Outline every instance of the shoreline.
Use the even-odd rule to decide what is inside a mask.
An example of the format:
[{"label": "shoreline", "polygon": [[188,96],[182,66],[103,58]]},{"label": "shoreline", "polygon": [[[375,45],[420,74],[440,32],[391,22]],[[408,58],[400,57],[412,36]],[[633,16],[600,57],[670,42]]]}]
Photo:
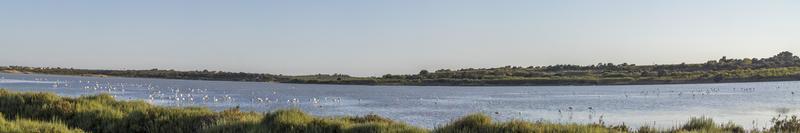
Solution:
[{"label": "shoreline", "polygon": [[800,57],[796,56],[791,52],[785,51],[771,57],[763,58],[729,59],[724,57],[718,60],[711,60],[705,63],[648,65],[601,63],[594,65],[574,65],[564,64],[544,66],[508,66],[492,68],[470,68],[454,70],[446,69],[441,69],[433,71],[422,70],[415,74],[402,74],[398,75],[386,74],[382,76],[358,77],[342,74],[287,75],[277,74],[215,71],[204,70],[182,71],[157,69],[141,70],[117,70],[81,69],[54,67],[0,66],[0,72],[28,74],[32,73],[62,75],[71,75],[97,77],[124,77],[170,79],[225,81],[271,82],[298,84],[366,85],[375,86],[587,86],[610,85],[648,85],[671,84],[724,83],[787,81],[800,81]]},{"label": "shoreline", "polygon": [[216,81],[239,82],[251,82],[256,83],[260,82],[271,83],[315,85],[336,85],[359,86],[405,86],[420,87],[431,86],[454,87],[522,87],[529,86],[533,87],[540,86],[626,86],[649,85],[681,85],[704,84],[717,84],[740,83],[776,82],[787,82],[800,81],[800,79],[788,78],[781,78],[773,80],[772,79],[758,80],[753,80],[741,81],[743,80],[714,82],[715,81],[702,81],[696,82],[690,81],[686,81],[670,83],[641,83],[619,84],[524,84],[520,85],[518,84],[496,85],[490,85],[486,84],[482,85],[455,85],[433,84],[358,84],[336,83],[304,83],[286,82],[264,81],[245,81],[223,80],[188,79],[168,78],[139,77],[113,76],[98,74],[84,74],[80,75],[58,74],[37,73],[31,72],[10,72],[0,71],[0,73],[11,74],[47,75],[68,76],[88,77],[105,78],[132,78],[153,79],[176,80],[205,81]]}]

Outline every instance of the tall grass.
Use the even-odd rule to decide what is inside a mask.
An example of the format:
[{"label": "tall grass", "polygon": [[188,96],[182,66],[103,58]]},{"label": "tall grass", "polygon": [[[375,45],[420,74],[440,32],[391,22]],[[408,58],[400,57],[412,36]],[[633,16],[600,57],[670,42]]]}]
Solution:
[{"label": "tall grass", "polygon": [[0,113],[27,119],[49,121],[47,120],[63,121],[65,125],[92,132],[105,133],[143,132],[166,133],[201,132],[273,132],[277,133],[292,132],[426,132],[425,129],[411,126],[374,115],[369,115],[361,117],[314,117],[296,109],[280,110],[265,114],[250,112],[242,112],[237,109],[231,109],[219,112],[215,112],[205,108],[191,107],[187,108],[157,107],[141,101],[116,101],[112,96],[104,94],[74,98],[61,97],[51,93],[17,93],[0,88]]},{"label": "tall grass", "polygon": [[62,123],[55,123],[35,121],[26,119],[19,119],[10,121],[5,119],[4,115],[0,112],[0,133],[21,133],[26,132],[49,133],[83,133],[82,130],[70,128]]},{"label": "tall grass", "polygon": [[696,118],[691,118],[686,124],[681,127],[679,131],[691,131],[712,132],[745,132],[744,128],[741,127],[732,123],[719,124],[715,123],[713,119],[706,117],[694,117]]},{"label": "tall grass", "polygon": [[369,115],[353,117],[315,117],[297,109],[285,109],[266,113],[244,112],[240,111],[236,108],[215,112],[205,108],[191,107],[185,108],[163,107],[155,106],[139,101],[118,101],[109,95],[103,94],[73,98],[61,97],[51,93],[13,92],[0,88],[0,133],[13,132],[68,132],[120,133],[137,132],[164,133],[204,132],[209,133],[226,133],[230,132],[243,133],[364,133],[384,132],[393,133],[491,133],[495,132],[512,133],[584,133],[588,132],[598,133],[635,132],[647,133],[662,132],[666,133],[685,132],[796,132],[800,131],[800,120],[796,117],[777,117],[773,119],[774,126],[762,131],[756,130],[748,131],[741,127],[732,123],[718,123],[707,117],[692,118],[685,124],[669,129],[660,129],[644,126],[634,130],[624,125],[611,126],[602,124],[579,124],[543,122],[539,121],[535,122],[516,120],[501,122],[496,122],[490,117],[484,114],[475,114],[469,115],[432,129],[428,129],[412,126],[375,115]]},{"label": "tall grass", "polygon": [[361,117],[314,117],[296,109],[288,109],[286,110],[280,110],[265,114],[261,120],[253,119],[236,122],[223,122],[216,126],[209,128],[204,132],[238,132],[261,133],[302,133],[306,132],[323,133],[362,133],[385,132],[421,133],[427,132],[427,130],[420,128],[411,126],[374,115],[369,115]]},{"label": "tall grass", "polygon": [[600,125],[591,125],[569,124],[559,124],[540,122],[530,122],[514,120],[507,122],[496,123],[492,121],[492,118],[484,114],[472,114],[456,120],[445,126],[436,129],[432,132],[443,133],[488,133],[486,132],[494,133],[498,132],[507,133],[511,132],[516,133],[541,132],[541,133],[562,132],[584,133],[585,132],[599,133],[618,132],[624,132],[628,129],[616,129],[607,127]]}]

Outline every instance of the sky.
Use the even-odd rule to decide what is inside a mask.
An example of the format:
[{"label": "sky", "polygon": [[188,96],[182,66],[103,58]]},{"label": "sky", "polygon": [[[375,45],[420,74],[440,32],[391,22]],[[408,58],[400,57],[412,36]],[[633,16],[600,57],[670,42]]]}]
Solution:
[{"label": "sky", "polygon": [[518,0],[145,0],[125,1],[63,0],[19,0],[0,2],[0,66],[11,65],[100,69],[135,69],[216,70],[297,75],[324,73],[341,73],[359,76],[377,76],[388,73],[397,74],[415,73],[422,69],[428,70],[511,66],[537,66],[559,64],[589,65],[602,62],[646,64],[699,63],[726,56],[730,58],[769,57],[783,51],[800,52],[800,1],[792,0]]}]

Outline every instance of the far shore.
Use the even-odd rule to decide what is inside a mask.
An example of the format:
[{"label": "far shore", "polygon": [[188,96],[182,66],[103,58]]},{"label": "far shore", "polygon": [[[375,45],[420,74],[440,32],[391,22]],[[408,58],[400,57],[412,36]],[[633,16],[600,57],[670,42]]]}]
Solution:
[{"label": "far shore", "polygon": [[277,74],[233,72],[201,70],[191,71],[182,71],[158,69],[140,70],[103,70],[54,67],[0,66],[0,71],[8,73],[28,73],[101,77],[123,77],[148,78],[198,80],[226,81],[273,82],[303,84],[377,85],[428,86],[577,86],[674,84],[721,83],[777,81],[795,81],[800,80],[800,57],[796,56],[790,52],[782,52],[771,57],[765,58],[754,58],[730,59],[725,57],[703,63],[695,63],[639,65],[624,63],[619,64],[609,63],[599,63],[595,65],[570,65],[530,66],[526,67],[518,66],[508,66],[493,68],[468,68],[455,70],[443,69],[432,71],[422,70],[415,74],[386,74],[382,76],[362,77],[351,76],[343,74],[287,75]]},{"label": "far shore", "polygon": [[[54,74],[38,73],[28,72],[24,72],[13,70],[2,70],[0,73],[18,74],[38,74],[53,75],[57,75],[59,74]],[[93,77],[101,77],[99,78],[111,77],[111,76],[99,74],[82,74],[78,75],[67,75],[70,76],[76,76]]]}]

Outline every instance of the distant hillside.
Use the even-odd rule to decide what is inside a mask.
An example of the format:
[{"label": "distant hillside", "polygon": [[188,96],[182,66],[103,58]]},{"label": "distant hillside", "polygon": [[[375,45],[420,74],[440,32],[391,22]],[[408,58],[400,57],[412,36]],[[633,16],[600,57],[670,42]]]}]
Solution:
[{"label": "distant hillside", "polygon": [[632,84],[661,84],[694,83],[737,82],[773,81],[800,80],[800,59],[789,52],[782,52],[772,57],[762,58],[729,59],[725,57],[703,63],[688,64],[652,65],[640,65],[624,63],[619,64],[607,63],[601,63],[594,65],[583,66],[577,65],[559,65],[522,67],[508,66],[496,68],[471,68],[456,70],[445,69],[433,71],[422,70],[418,74],[402,75],[394,75],[388,74],[381,77],[349,80],[299,79],[292,80],[288,82],[296,83],[341,84],[397,85],[462,85],[466,86],[491,85],[609,85]]},{"label": "distant hillside", "polygon": [[800,58],[789,52],[782,52],[772,57],[762,58],[729,59],[725,57],[703,63],[688,64],[648,65],[601,63],[586,66],[576,65],[560,65],[523,67],[509,66],[494,68],[471,68],[456,70],[445,69],[433,71],[422,70],[417,74],[396,75],[388,74],[378,77],[353,77],[341,74],[325,74],[297,76],[235,72],[207,71],[182,71],[153,69],[149,70],[96,70],[65,68],[33,67],[16,66],[0,67],[0,71],[5,72],[74,75],[108,76],[152,78],[202,80],[241,81],[322,84],[384,85],[430,85],[453,86],[491,86],[514,85],[615,85],[638,84],[668,84],[693,83],[744,82],[800,80]]}]

